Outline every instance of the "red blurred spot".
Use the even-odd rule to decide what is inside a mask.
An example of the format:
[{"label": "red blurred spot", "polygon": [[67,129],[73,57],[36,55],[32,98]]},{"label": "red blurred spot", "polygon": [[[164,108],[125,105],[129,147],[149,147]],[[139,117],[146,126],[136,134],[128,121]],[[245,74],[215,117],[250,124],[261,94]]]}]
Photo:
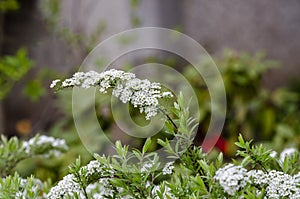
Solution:
[{"label": "red blurred spot", "polygon": [[206,139],[205,140],[205,141],[202,146],[204,152],[206,152],[212,149],[210,148],[213,146],[215,147],[213,148],[218,148],[221,152],[226,153],[227,149],[227,145],[226,140],[225,140],[221,137],[217,135],[215,136],[211,136],[210,138]]}]

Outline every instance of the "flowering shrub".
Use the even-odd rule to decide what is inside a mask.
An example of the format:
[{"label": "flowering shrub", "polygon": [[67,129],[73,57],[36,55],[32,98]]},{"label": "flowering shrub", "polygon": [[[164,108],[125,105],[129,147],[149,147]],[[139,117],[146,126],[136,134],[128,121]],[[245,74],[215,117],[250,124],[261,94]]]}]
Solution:
[{"label": "flowering shrub", "polygon": [[[31,177],[25,180],[20,178],[17,174],[11,175],[11,170],[18,161],[33,155],[60,155],[56,152],[61,152],[67,149],[64,141],[41,136],[20,144],[16,138],[7,141],[4,137],[0,150],[2,164],[5,169],[8,160],[10,168],[4,173],[0,182],[0,192],[4,198],[47,198],[51,199],[70,198],[153,198],[157,199],[174,198],[244,198],[248,199],[261,198],[300,198],[300,157],[297,149],[286,149],[280,155],[262,145],[255,145],[250,141],[245,141],[240,134],[236,143],[239,149],[236,153],[238,159],[225,163],[221,152],[216,158],[202,151],[201,147],[193,146],[193,132],[197,126],[189,114],[189,110],[182,94],[179,95],[172,110],[172,119],[160,106],[158,99],[166,97],[172,97],[170,93],[161,91],[159,84],[137,79],[132,74],[113,70],[99,74],[95,72],[78,73],[71,78],[64,81],[54,81],[51,86],[59,89],[71,86],[77,86],[85,88],[92,86],[100,86],[100,92],[106,92],[111,87],[113,95],[123,100],[134,104],[139,101],[135,106],[146,113],[146,119],[155,116],[158,111],[162,111],[167,118],[166,123],[167,130],[176,142],[173,146],[170,140],[148,138],[141,149],[135,149],[129,150],[129,146],[123,146],[119,140],[115,144],[116,156],[102,156],[95,154],[95,159],[82,167],[80,157],[69,168],[69,174],[52,187],[47,183],[43,183]],[[152,142],[156,142],[163,146],[168,156],[168,162],[164,162],[157,152],[149,151]],[[148,112],[146,107],[154,111]],[[136,81],[141,85],[135,85]],[[144,98],[150,98],[150,102]]]}]

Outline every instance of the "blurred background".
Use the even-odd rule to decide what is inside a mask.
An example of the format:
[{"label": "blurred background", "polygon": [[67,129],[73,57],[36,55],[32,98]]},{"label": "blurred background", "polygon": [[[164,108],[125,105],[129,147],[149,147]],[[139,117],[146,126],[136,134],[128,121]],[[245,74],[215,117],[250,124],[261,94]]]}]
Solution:
[{"label": "blurred background", "polygon": [[[42,179],[50,177],[55,181],[65,174],[68,164],[81,154],[85,162],[92,157],[81,144],[74,127],[71,109],[71,91],[55,93],[48,88],[52,79],[68,77],[76,71],[85,57],[97,44],[115,33],[137,27],[155,26],[173,29],[186,34],[200,43],[213,57],[222,75],[226,87],[228,111],[222,135],[217,144],[216,150],[224,152],[229,158],[235,151],[233,144],[240,132],[248,139],[266,143],[275,150],[280,150],[285,147],[300,147],[300,124],[299,119],[300,95],[300,1],[260,0],[245,1],[231,0],[226,1],[218,0],[213,1],[195,0],[125,0],[121,1],[111,0],[0,0],[0,132],[8,136],[14,135],[26,139],[37,133],[46,134],[66,139],[71,149],[65,156],[49,162],[38,159],[28,161],[18,168],[23,175],[34,173]],[[200,126],[196,142],[200,144],[209,123],[210,114],[209,103],[209,94],[202,79],[181,61],[166,53],[156,57],[146,57],[142,60],[123,59],[120,63],[132,67],[138,63],[159,62],[179,69],[195,88],[199,88],[198,97],[201,106],[201,115]],[[115,126],[110,111],[104,102],[109,101],[109,97],[101,97],[95,101],[100,123],[107,132],[115,132],[113,136],[116,140],[122,136]],[[95,138],[95,149],[101,145],[101,138]],[[143,141],[137,141],[137,146]]]}]

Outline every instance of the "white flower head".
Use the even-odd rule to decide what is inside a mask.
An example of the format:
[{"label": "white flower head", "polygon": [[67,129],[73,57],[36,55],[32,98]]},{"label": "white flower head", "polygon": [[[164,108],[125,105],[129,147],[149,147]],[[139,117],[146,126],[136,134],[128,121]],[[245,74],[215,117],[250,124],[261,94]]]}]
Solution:
[{"label": "white flower head", "polygon": [[163,175],[172,174],[174,167],[175,169],[174,165],[174,161],[166,163],[162,171],[163,173]]},{"label": "white flower head", "polygon": [[57,79],[55,81],[54,79],[50,85],[50,88],[54,88],[57,84],[57,83],[61,81],[62,80]]},{"label": "white flower head", "polygon": [[291,176],[280,171],[272,170],[270,172],[266,173],[260,170],[252,170],[248,172],[248,176],[251,180],[252,184],[256,186],[261,188],[265,187],[266,193],[267,198],[299,198],[300,194],[300,190],[298,186],[299,181],[298,174],[294,176]]},{"label": "white flower head", "polygon": [[[56,157],[61,155],[64,151],[68,150],[68,147],[65,140],[64,139],[60,139],[49,136],[43,135],[42,135],[35,137],[30,139],[30,140],[23,142],[22,147],[28,155],[33,153],[33,155],[42,155],[45,157],[55,156]],[[45,146],[49,147],[47,151],[43,151],[45,150]]]},{"label": "white flower head", "polygon": [[[159,99],[162,98],[168,98],[173,97],[172,92],[162,92],[161,89],[162,88],[160,84],[156,82],[151,82],[146,79],[142,80],[135,77],[135,74],[128,72],[126,72],[119,70],[112,69],[101,73],[98,73],[94,71],[85,72],[78,72],[74,74],[72,78],[67,79],[62,82],[60,88],[71,87],[77,86],[82,88],[87,89],[91,87],[99,86],[99,92],[103,93],[107,93],[108,89],[112,89],[112,95],[120,99],[124,103],[130,102],[135,108],[139,108],[140,112],[146,114],[146,121],[157,115],[158,111]],[[59,80],[54,80],[50,87],[54,87]]]},{"label": "white flower head", "polygon": [[284,162],[284,161],[286,157],[294,155],[297,151],[295,148],[287,148],[283,150],[280,155],[280,162]]},{"label": "white flower head", "polygon": [[218,169],[216,173],[214,178],[219,181],[220,185],[223,187],[224,191],[230,195],[234,195],[236,191],[237,191],[244,187],[249,181],[247,174],[247,170],[243,168],[240,166],[236,166],[232,164],[229,164],[224,167],[219,169]]},{"label": "white flower head", "polygon": [[269,183],[266,185],[268,185],[266,189],[267,196],[269,196],[269,198],[286,198],[284,197],[292,198],[296,198],[293,196],[298,195],[299,197],[300,191],[298,187],[297,189],[297,184],[292,176],[289,175],[279,171],[277,171],[271,170],[267,175],[268,180],[269,178]]},{"label": "white flower head", "polygon": [[69,196],[74,196],[75,193],[82,195],[81,188],[80,190],[80,185],[74,181],[75,179],[74,175],[72,174],[70,174],[66,176],[60,181],[59,181],[57,185],[51,188],[47,196],[48,199],[57,199],[66,198]]},{"label": "white flower head", "polygon": [[271,159],[272,158],[275,158],[277,156],[277,152],[276,151],[272,151],[270,154]]}]

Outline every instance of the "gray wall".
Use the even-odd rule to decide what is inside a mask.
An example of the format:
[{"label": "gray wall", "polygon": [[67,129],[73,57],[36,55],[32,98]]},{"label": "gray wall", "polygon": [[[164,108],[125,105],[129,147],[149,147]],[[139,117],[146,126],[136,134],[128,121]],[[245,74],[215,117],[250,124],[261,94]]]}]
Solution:
[{"label": "gray wall", "polygon": [[281,61],[282,67],[274,71],[267,75],[266,82],[267,86],[274,87],[284,85],[290,77],[298,78],[300,71],[300,0],[289,0],[285,1],[279,0],[253,0],[249,1],[231,0],[213,0],[209,1],[201,0],[185,0],[183,3],[183,24],[185,32],[192,37],[208,48],[211,52],[218,53],[225,47],[233,48],[233,49],[251,52],[255,52],[259,50],[263,50],[267,53],[268,57]]}]

